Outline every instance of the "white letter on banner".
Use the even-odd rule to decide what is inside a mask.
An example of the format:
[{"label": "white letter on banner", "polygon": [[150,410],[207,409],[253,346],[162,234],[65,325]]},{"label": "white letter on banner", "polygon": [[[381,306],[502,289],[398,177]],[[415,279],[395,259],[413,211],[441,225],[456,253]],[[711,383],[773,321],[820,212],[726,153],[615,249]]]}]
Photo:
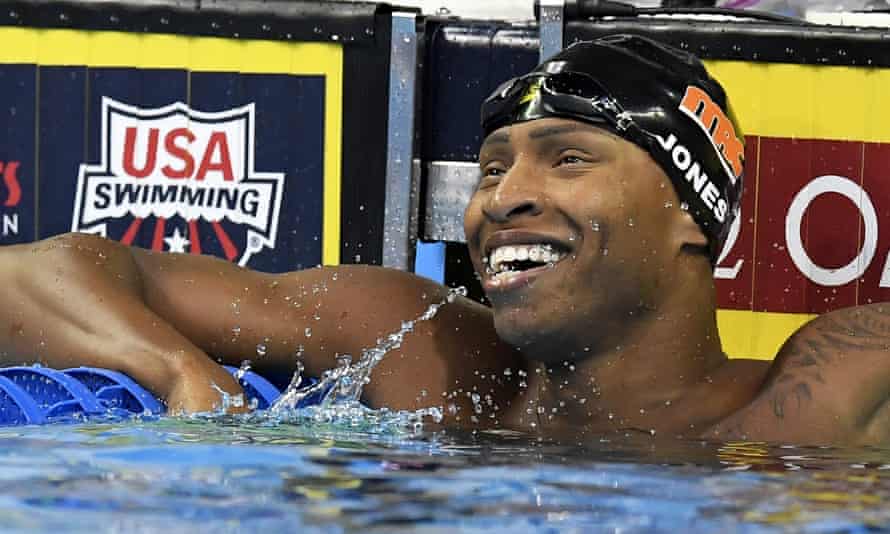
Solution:
[{"label": "white letter on banner", "polygon": [[[729,234],[716,264],[718,265],[723,262],[734,246],[739,235],[741,223],[742,213],[740,208],[738,213],[730,228]],[[714,272],[714,277],[718,279],[735,279],[741,269],[744,259],[738,259],[733,267],[717,267]]]},{"label": "white letter on banner", "polygon": [[[844,176],[826,175],[814,179],[800,190],[792,201],[787,214],[785,232],[788,251],[794,263],[801,273],[813,282],[825,286],[839,286],[847,284],[863,274],[872,260],[876,250],[878,235],[878,227],[875,209],[866,191],[857,184]],[[859,253],[848,265],[835,269],[827,269],[816,265],[805,251],[800,235],[802,217],[812,201],[820,195],[829,192],[834,192],[845,196],[856,206],[864,220],[864,243]]]}]

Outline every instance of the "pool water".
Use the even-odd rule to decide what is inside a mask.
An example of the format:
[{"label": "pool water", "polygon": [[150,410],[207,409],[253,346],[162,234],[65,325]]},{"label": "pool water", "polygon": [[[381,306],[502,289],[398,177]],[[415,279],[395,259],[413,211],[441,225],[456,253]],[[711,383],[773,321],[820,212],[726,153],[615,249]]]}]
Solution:
[{"label": "pool water", "polygon": [[614,435],[580,446],[562,446],[517,433],[389,432],[363,433],[321,424],[296,424],[218,416],[197,418],[163,418],[0,428],[0,528],[4,532],[251,532],[553,532],[868,532],[890,528],[890,450],[792,447],[771,447],[756,443],[717,443],[671,440],[644,435]]}]

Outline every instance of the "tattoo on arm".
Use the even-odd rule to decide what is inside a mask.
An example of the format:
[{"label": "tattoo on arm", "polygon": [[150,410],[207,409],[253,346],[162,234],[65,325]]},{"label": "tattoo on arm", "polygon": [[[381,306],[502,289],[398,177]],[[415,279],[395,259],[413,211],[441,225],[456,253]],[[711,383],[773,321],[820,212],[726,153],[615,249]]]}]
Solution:
[{"label": "tattoo on arm", "polygon": [[857,352],[872,351],[887,351],[890,346],[890,304],[874,304],[849,310],[842,310],[820,317],[816,326],[807,330],[799,339],[791,338],[789,346],[784,347],[778,358],[773,372],[766,382],[771,391],[770,403],[774,416],[779,419],[798,414],[813,398],[812,385],[824,384],[823,371],[847,356],[854,357]]},{"label": "tattoo on arm", "polygon": [[793,402],[791,408],[796,409],[795,413],[799,413],[803,406],[812,399],[812,393],[809,385],[804,379],[791,385],[785,386],[780,386],[773,395],[772,402],[772,407],[774,415],[780,419],[784,419],[786,412],[786,405],[789,401]]}]

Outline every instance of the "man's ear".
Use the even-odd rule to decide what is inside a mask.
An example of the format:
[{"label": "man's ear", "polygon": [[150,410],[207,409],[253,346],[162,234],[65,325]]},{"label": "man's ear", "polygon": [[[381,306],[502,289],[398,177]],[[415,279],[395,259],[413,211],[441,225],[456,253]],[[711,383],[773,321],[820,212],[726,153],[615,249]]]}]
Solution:
[{"label": "man's ear", "polygon": [[675,221],[675,244],[678,251],[688,248],[701,249],[708,250],[708,239],[699,225],[688,211],[683,211],[678,214],[678,220]]}]

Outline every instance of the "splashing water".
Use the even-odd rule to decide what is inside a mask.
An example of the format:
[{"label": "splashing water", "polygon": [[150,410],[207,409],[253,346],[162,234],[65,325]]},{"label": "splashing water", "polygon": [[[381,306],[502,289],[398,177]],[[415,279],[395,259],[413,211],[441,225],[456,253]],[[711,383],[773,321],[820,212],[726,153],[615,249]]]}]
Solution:
[{"label": "splashing water", "polygon": [[252,363],[250,360],[243,360],[238,370],[234,374],[234,378],[239,381],[243,378],[246,373],[250,371]]},{"label": "splashing water", "polygon": [[[380,431],[410,429],[416,432],[421,429],[424,418],[429,417],[436,422],[440,422],[443,416],[441,407],[424,408],[413,411],[368,408],[359,402],[364,386],[370,382],[372,371],[389,352],[400,347],[406,334],[413,332],[417,323],[432,320],[443,305],[454,302],[458,296],[466,296],[466,290],[463,286],[449,290],[445,300],[432,304],[416,319],[403,322],[399,330],[377,341],[376,347],[364,349],[358,361],[354,363],[348,354],[337,355],[337,366],[324,372],[316,383],[303,386],[303,364],[298,361],[296,371],[287,389],[264,415],[255,417],[272,418],[278,421],[297,423],[331,424],[358,430],[371,430]],[[319,403],[303,407],[307,400],[319,398]]]},{"label": "splashing water", "polygon": [[[223,415],[234,408],[240,408],[244,406],[244,395],[239,393],[233,396],[215,384],[210,384],[220,395],[220,403],[215,413],[210,415],[222,414]],[[192,414],[189,416],[200,418],[207,414],[200,413]]]}]

